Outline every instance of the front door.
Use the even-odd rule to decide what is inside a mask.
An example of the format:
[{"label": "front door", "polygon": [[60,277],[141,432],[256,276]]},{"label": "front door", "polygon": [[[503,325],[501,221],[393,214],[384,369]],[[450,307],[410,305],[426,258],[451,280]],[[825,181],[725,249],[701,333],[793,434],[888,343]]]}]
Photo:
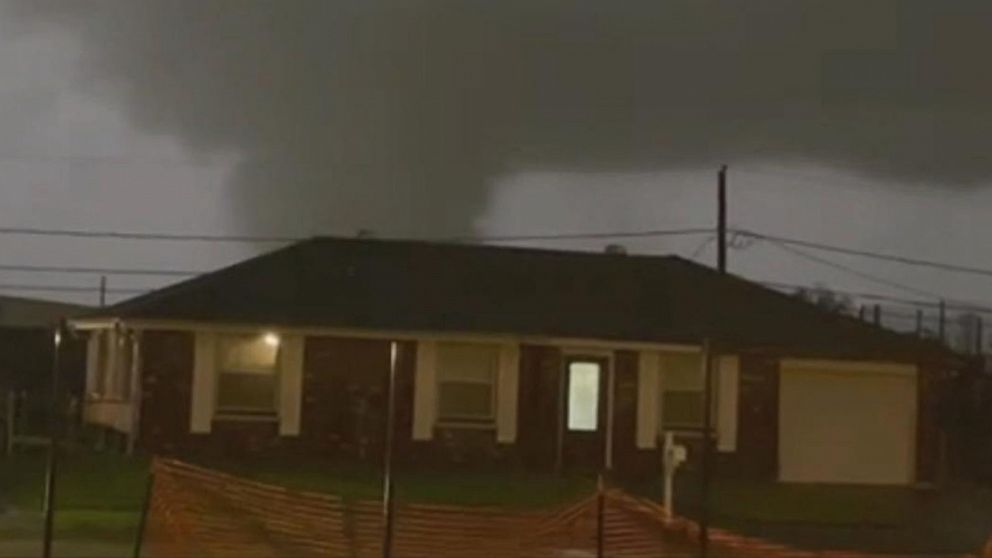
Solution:
[{"label": "front door", "polygon": [[564,468],[569,470],[597,471],[604,467],[607,424],[607,410],[608,360],[604,358],[575,356],[565,359],[562,400],[564,409],[562,420],[562,438],[561,457]]}]

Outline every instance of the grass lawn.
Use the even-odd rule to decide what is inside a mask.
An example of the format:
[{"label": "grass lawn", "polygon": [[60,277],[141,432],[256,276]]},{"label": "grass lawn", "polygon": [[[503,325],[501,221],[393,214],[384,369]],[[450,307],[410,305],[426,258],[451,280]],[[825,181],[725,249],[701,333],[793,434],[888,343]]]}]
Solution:
[{"label": "grass lawn", "polygon": [[[992,533],[992,489],[961,485],[944,487],[941,491],[896,487],[874,487],[847,485],[804,485],[748,482],[716,479],[711,486],[712,520],[715,525],[736,531],[809,548],[857,549],[880,552],[933,554],[975,552]],[[699,487],[697,479],[685,474],[679,480],[676,490],[676,512],[693,517],[699,517]],[[653,498],[660,498],[660,491],[656,485],[641,489]]]},{"label": "grass lawn", "polygon": [[[56,488],[56,538],[82,538],[96,540],[129,541],[133,539],[146,484],[147,461],[139,458],[125,458],[119,455],[84,452],[67,452],[60,460]],[[0,508],[7,508],[7,513],[0,516],[0,539],[27,538],[39,537],[42,529],[41,507],[44,493],[46,454],[43,450],[15,454],[7,458],[0,458]]]},{"label": "grass lawn", "polygon": [[[133,541],[146,486],[148,461],[142,458],[128,458],[120,455],[78,451],[68,452],[60,459],[56,492],[56,539],[97,541],[122,543]],[[412,473],[399,470],[396,474],[396,494],[398,501],[457,505],[499,506],[518,509],[541,508],[571,501],[591,493],[596,485],[592,479],[578,476],[561,478],[505,472]],[[315,460],[301,461],[254,459],[250,460],[204,460],[202,465],[260,481],[296,489],[336,494],[348,499],[380,499],[382,490],[380,467]],[[36,539],[41,537],[43,519],[41,513],[46,465],[46,452],[36,451],[16,454],[9,458],[0,458],[0,510],[6,508],[8,513],[0,513],[0,539]]]},{"label": "grass lawn", "polygon": [[[992,532],[992,489],[953,485],[938,492],[896,487],[833,486],[743,482],[717,479],[711,487],[714,525],[807,548],[857,549],[880,552],[933,554],[975,552]],[[67,454],[61,462],[57,488],[56,539],[108,542],[126,545],[133,539],[144,494],[148,461],[140,458],[126,458],[119,455],[76,452]],[[593,478],[578,476],[555,477],[506,471],[450,472],[413,472],[400,469],[396,474],[396,492],[399,502],[496,506],[519,509],[542,508],[568,502],[592,493],[595,486]],[[257,480],[300,490],[334,493],[348,499],[378,499],[382,496],[380,467],[315,460],[205,460],[201,464]],[[0,515],[0,540],[39,538],[46,453],[35,451],[0,460],[0,505],[15,511]],[[690,475],[682,474],[676,490],[677,513],[698,517],[698,482]],[[661,498],[657,484],[635,488],[655,500]]]},{"label": "grass lawn", "polygon": [[[595,482],[592,478],[580,476],[555,477],[506,471],[488,471],[414,472],[397,470],[395,474],[395,494],[399,502],[479,506],[496,506],[517,509],[541,508],[569,502],[590,494],[595,490]],[[204,461],[203,465],[257,480],[295,489],[336,494],[344,498],[377,500],[382,498],[382,475],[380,467],[317,461],[293,463],[271,460],[253,460],[249,462],[217,461]]]}]

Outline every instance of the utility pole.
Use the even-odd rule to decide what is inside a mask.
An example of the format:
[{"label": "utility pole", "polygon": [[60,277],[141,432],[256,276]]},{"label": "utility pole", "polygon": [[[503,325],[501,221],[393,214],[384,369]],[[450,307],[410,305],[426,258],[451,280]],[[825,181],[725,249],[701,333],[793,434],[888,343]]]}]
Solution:
[{"label": "utility pole", "polygon": [[[714,352],[710,339],[705,339],[703,349],[704,397],[704,416],[701,473],[701,505],[699,541],[700,547],[700,555],[704,558],[708,556],[709,544],[710,488],[712,472],[712,428],[712,404],[714,400],[713,385]],[[717,249],[717,270],[723,276],[727,273],[727,165],[722,165],[718,173]]]},{"label": "utility pole", "polygon": [[723,165],[720,169],[718,175],[718,220],[717,224],[718,244],[718,260],[717,265],[719,273],[726,273],[727,269],[727,193],[726,188],[727,166]]},{"label": "utility pole", "polygon": [[703,340],[702,355],[702,365],[704,377],[704,408],[701,467],[701,501],[699,527],[700,525],[699,537],[700,557],[708,558],[709,542],[710,500],[710,492],[712,451],[711,444],[713,389],[713,373],[714,361],[711,342],[709,338]]},{"label": "utility pole", "polygon": [[107,278],[104,274],[100,279],[99,296],[99,305],[102,309],[106,304],[107,284]]}]

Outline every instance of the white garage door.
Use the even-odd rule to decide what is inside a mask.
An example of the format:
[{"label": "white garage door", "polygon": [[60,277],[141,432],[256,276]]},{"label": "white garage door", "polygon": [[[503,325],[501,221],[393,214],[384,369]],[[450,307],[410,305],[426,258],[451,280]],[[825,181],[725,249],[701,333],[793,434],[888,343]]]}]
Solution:
[{"label": "white garage door", "polygon": [[911,366],[803,361],[783,361],[781,366],[779,432],[779,473],[781,481],[874,484],[909,484],[915,477],[916,368]]}]

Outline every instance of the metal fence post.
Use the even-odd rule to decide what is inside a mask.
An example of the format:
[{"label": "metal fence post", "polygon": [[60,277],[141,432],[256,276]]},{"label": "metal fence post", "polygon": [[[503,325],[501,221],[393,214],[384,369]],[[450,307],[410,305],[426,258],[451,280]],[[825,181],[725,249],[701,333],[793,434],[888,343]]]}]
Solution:
[{"label": "metal fence post", "polygon": [[12,455],[14,446],[14,438],[16,435],[15,423],[16,417],[16,407],[18,403],[17,395],[13,389],[9,389],[6,395],[5,429],[4,442],[4,455]]},{"label": "metal fence post", "polygon": [[60,373],[60,349],[63,335],[65,330],[64,323],[60,322],[53,335],[53,353],[51,385],[51,396],[49,414],[49,439],[48,458],[45,485],[43,546],[43,558],[51,558],[54,525],[56,481],[58,459],[60,418],[61,414],[59,397],[60,393],[59,379]]},{"label": "metal fence post", "polygon": [[701,469],[700,500],[701,507],[699,517],[699,541],[700,557],[705,558],[709,557],[710,490],[712,471],[712,459],[711,432],[713,424],[713,415],[712,410],[714,398],[713,389],[713,342],[707,337],[703,342],[702,362],[704,378],[704,407]]},{"label": "metal fence post", "polygon": [[398,344],[395,340],[390,345],[390,366],[388,382],[387,421],[385,430],[383,512],[384,529],[382,554],[384,558],[392,558],[392,548],[394,521],[393,455],[395,411],[396,373],[398,354]]},{"label": "metal fence post", "polygon": [[133,552],[133,558],[140,558],[147,522],[147,518],[149,513],[154,492],[154,471],[150,471],[148,477],[146,486],[145,497],[143,503],[136,534]]},{"label": "metal fence post", "polygon": [[604,558],[605,512],[605,495],[604,478],[602,473],[600,473],[597,482],[597,506],[596,529],[596,554],[597,558]]}]

